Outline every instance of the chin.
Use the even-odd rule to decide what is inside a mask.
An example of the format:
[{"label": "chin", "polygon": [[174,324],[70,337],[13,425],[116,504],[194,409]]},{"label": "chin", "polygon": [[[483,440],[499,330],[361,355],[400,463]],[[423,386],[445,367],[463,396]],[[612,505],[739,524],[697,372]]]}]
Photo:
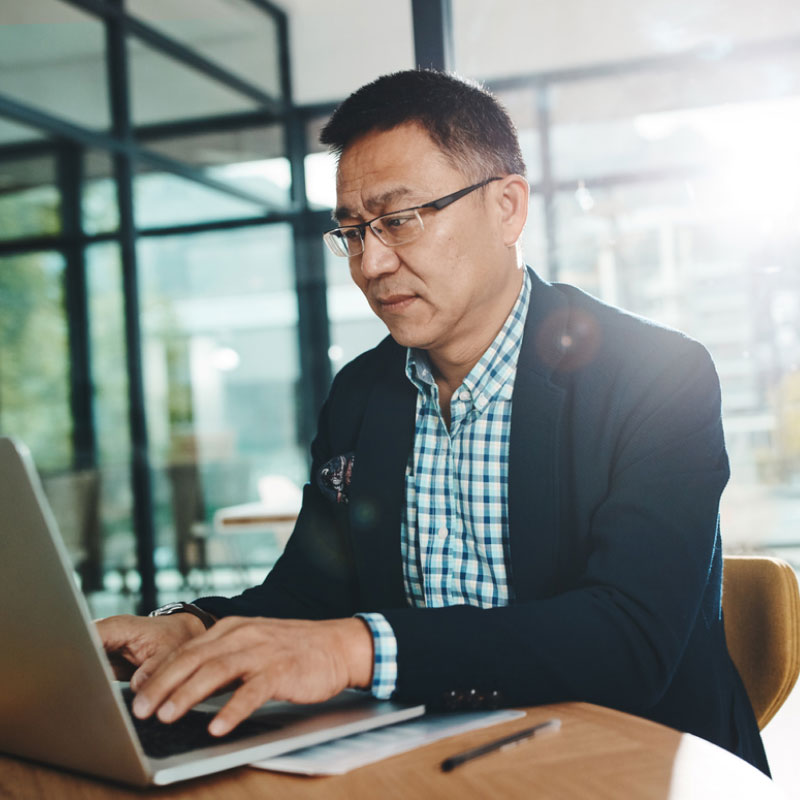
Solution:
[{"label": "chin", "polygon": [[396,331],[389,329],[389,333],[398,345],[405,347],[417,347],[419,346],[413,338]]},{"label": "chin", "polygon": [[389,332],[392,337],[400,346],[405,347],[412,348],[427,349],[427,340],[411,332],[389,328]]},{"label": "chin", "polygon": [[[429,330],[427,326],[420,324],[414,324],[410,321],[404,321],[406,324],[397,324],[398,320],[393,320],[394,324],[390,324],[386,320],[382,320],[388,329],[391,336],[401,347],[406,347],[427,350],[434,346],[437,340],[435,331]],[[441,336],[441,330],[437,334]]]}]

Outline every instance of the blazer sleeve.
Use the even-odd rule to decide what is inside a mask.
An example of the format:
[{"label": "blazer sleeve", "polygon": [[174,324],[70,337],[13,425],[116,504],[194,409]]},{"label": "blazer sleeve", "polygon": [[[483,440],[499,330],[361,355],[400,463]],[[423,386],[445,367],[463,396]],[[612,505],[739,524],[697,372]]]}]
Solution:
[{"label": "blazer sleeve", "polygon": [[[656,370],[652,378],[627,387],[616,383],[610,396],[623,399],[615,413],[572,426],[570,438],[602,438],[614,444],[608,449],[608,489],[587,515],[588,528],[568,558],[574,559],[568,576],[551,596],[493,609],[459,606],[434,609],[382,609],[395,633],[398,645],[397,698],[437,705],[453,690],[497,693],[508,706],[582,700],[640,713],[657,703],[671,683],[694,631],[719,618],[719,573],[714,574],[718,502],[729,473],[721,425],[719,384],[711,359],[701,346],[687,339],[678,356]],[[568,495],[561,503],[583,502]],[[511,550],[512,571],[520,573]]]}]

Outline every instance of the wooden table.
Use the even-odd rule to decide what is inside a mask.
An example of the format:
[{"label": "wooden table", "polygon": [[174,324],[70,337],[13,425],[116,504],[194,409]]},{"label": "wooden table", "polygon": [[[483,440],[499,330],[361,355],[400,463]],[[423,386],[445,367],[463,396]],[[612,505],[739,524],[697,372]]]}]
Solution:
[{"label": "wooden table", "polygon": [[[513,799],[623,800],[645,798],[656,800],[710,800],[714,798],[768,800],[785,795],[757,769],[707,741],[631,716],[581,702],[529,708],[527,717],[447,739],[337,777],[300,777],[245,768],[160,789],[137,791],[0,756],[0,798],[32,800],[104,800],[116,798],[183,798],[195,800],[243,800],[252,798],[350,800],[455,798],[462,800],[494,798]],[[553,717],[562,719],[561,731],[529,740],[519,746],[474,760],[449,773],[440,772],[440,762],[446,757]]]}]

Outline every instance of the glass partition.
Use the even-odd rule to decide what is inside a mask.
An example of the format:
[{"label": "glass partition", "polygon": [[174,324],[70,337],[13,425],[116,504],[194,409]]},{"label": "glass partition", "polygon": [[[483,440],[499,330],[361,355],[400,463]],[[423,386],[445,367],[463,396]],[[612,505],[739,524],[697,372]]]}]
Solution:
[{"label": "glass partition", "polygon": [[516,127],[522,153],[527,169],[527,178],[532,184],[541,180],[542,170],[538,113],[538,90],[534,87],[497,91],[496,95],[510,115]]},{"label": "glass partition", "polygon": [[529,200],[529,209],[527,222],[521,238],[522,257],[525,263],[535,269],[538,274],[546,280],[557,278],[550,275],[547,257],[547,238],[545,229],[544,204],[542,195],[534,193]]},{"label": "glass partition", "polygon": [[0,257],[0,432],[21,438],[32,451],[38,467],[45,471],[64,470],[73,462],[72,427],[69,393],[69,372],[67,327],[63,296],[64,258],[57,252],[39,252],[22,255]]},{"label": "glass partition", "polygon": [[0,241],[30,236],[57,234],[61,230],[60,209],[60,196],[56,185],[56,167],[55,156],[44,155],[0,160]]},{"label": "glass partition", "polygon": [[389,334],[388,330],[384,324],[373,312],[363,294],[350,277],[347,259],[336,257],[326,251],[327,306],[330,323],[330,339],[329,356],[334,373],[359,354],[375,346]]},{"label": "glass partition", "polygon": [[289,162],[285,155],[284,126],[275,124],[252,128],[240,128],[234,131],[198,133],[187,136],[148,138],[142,144],[149,150],[199,169],[209,177],[262,198],[269,207],[285,209],[289,206],[291,179]]},{"label": "glass partition", "polygon": [[151,171],[143,164],[134,180],[134,203],[136,224],[140,228],[162,227],[203,222],[264,216],[264,206],[232,196],[224,192],[171,173]]},{"label": "glass partition", "polygon": [[94,395],[93,405],[97,444],[98,504],[97,514],[101,532],[98,556],[102,571],[102,586],[111,593],[109,597],[93,597],[96,613],[108,614],[134,610],[138,580],[136,573],[136,542],[133,527],[133,502],[131,480],[131,452],[129,426],[128,386],[124,332],[124,309],[119,246],[114,242],[91,245],[86,252],[86,264],[90,323],[89,327]]},{"label": "glass partition", "polygon": [[[82,586],[97,614],[136,610],[139,600],[156,600],[138,574],[135,525],[141,514],[154,513],[159,593],[177,592],[195,566],[205,566],[204,544],[191,538],[193,527],[208,531],[216,509],[257,499],[259,477],[278,476],[299,486],[307,477],[307,447],[297,422],[301,381],[292,225],[260,225],[270,211],[293,216],[282,91],[285,63],[278,43],[280,14],[245,0],[212,0],[190,4],[171,0],[95,3],[37,0],[4,4],[0,17],[0,264],[0,431],[19,436],[30,445]],[[152,46],[131,19],[138,19],[242,81],[242,92],[196,68],[192,56]],[[146,390],[146,436],[131,442],[129,369],[137,370],[137,348],[141,354]],[[127,342],[121,254],[140,290],[142,344]],[[134,510],[132,451],[147,445],[155,504]],[[277,554],[276,544],[254,538],[242,556],[208,551],[212,562],[271,564]],[[118,198],[134,194],[134,225],[122,218]],[[182,163],[183,175],[163,170],[156,155]],[[126,170],[114,171],[115,157],[131,164],[134,174],[129,186]],[[260,91],[278,101],[268,109],[250,96]],[[124,45],[109,60],[106,43]],[[226,116],[252,113],[245,124]],[[120,136],[131,125],[135,142]],[[251,200],[235,197],[225,188],[252,196]],[[152,235],[170,227],[170,236]]]},{"label": "glass partition", "polygon": [[[297,299],[294,290],[292,228],[282,224],[192,235],[143,238],[138,247],[147,409],[157,528],[156,564],[188,575],[198,555],[191,533],[194,523],[211,524],[215,510],[258,500],[259,478],[280,474],[299,487],[307,478],[307,453],[298,440],[296,392],[299,380],[299,357],[297,343]],[[252,536],[247,547],[267,547],[269,551],[256,554],[247,561],[269,565],[277,555],[270,540]],[[189,519],[175,514],[174,500],[179,497],[191,505]]]},{"label": "glass partition", "polygon": [[86,152],[84,159],[84,179],[82,189],[82,225],[84,232],[90,235],[116,231],[119,226],[119,212],[116,185],[114,177],[113,162],[111,155],[102,151],[91,150]]},{"label": "glass partition", "polygon": [[[679,329],[705,344],[715,360],[722,387],[723,418],[733,475],[723,499],[723,522],[726,548],[761,547],[776,549],[796,541],[800,511],[800,394],[800,274],[795,263],[800,240],[800,189],[777,180],[770,194],[740,186],[754,206],[742,217],[742,195],[731,194],[727,176],[622,185],[592,191],[590,203],[572,193],[559,195],[557,203],[558,234],[557,245],[562,277],[607,301]],[[774,193],[781,193],[782,201],[776,207]],[[787,169],[794,162],[782,161]]]}]

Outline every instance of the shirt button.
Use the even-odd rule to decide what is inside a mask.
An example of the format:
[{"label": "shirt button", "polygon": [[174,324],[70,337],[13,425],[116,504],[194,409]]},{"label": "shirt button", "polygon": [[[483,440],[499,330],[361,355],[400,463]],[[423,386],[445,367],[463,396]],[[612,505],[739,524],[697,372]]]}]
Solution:
[{"label": "shirt button", "polygon": [[459,399],[464,402],[469,402],[471,398],[471,396],[470,392],[466,390],[462,390],[459,394]]},{"label": "shirt button", "polygon": [[437,532],[439,537],[443,539],[446,538],[449,532],[447,526],[443,526],[439,528],[438,532]]}]

